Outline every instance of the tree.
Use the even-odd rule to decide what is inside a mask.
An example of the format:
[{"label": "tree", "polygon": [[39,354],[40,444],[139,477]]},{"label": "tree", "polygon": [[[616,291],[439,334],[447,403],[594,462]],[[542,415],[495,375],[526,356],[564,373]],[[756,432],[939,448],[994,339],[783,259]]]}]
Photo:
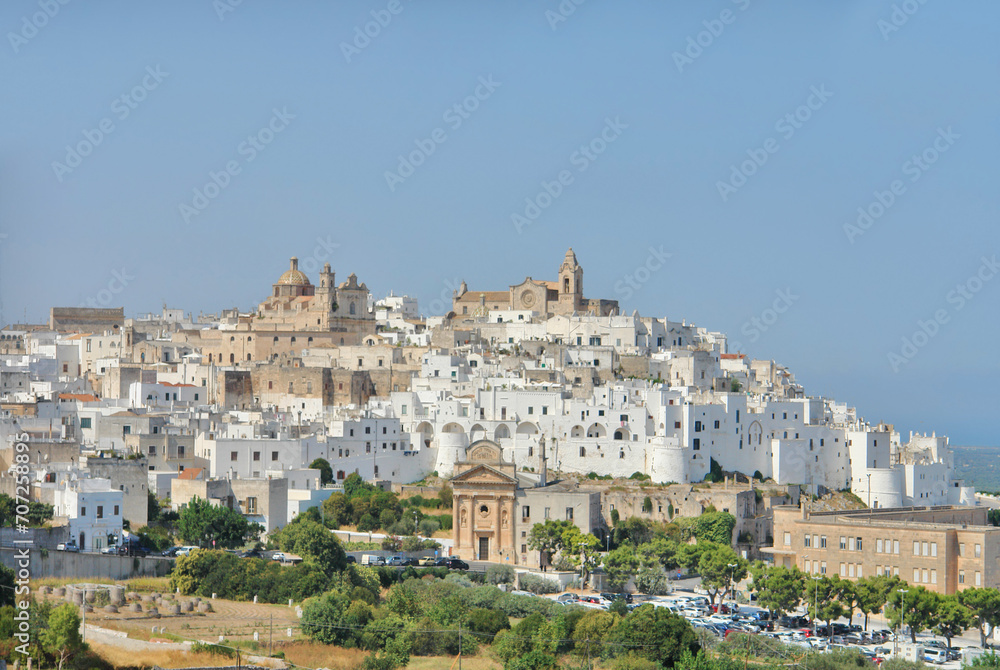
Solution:
[{"label": "tree", "polygon": [[337,538],[321,524],[307,520],[294,522],[272,533],[271,537],[280,549],[315,561],[328,576],[332,576],[346,568],[346,553]]},{"label": "tree", "polygon": [[640,566],[638,557],[632,547],[620,547],[605,555],[603,563],[604,570],[606,574],[609,587],[615,591],[621,591],[627,583],[637,572]]},{"label": "tree", "polygon": [[845,611],[842,603],[836,599],[840,589],[840,578],[836,574],[831,577],[814,575],[807,581],[805,597],[808,606],[807,610],[812,618],[825,622],[830,636],[832,637],[832,621],[841,617]]},{"label": "tree", "polygon": [[718,595],[730,589],[734,582],[738,582],[747,576],[747,561],[739,556],[727,543],[726,545],[716,545],[710,550],[703,551],[698,564],[698,570],[702,579],[702,585],[708,592],[712,604],[714,605]]},{"label": "tree", "polygon": [[182,511],[178,524],[178,534],[186,542],[203,547],[213,547],[213,539],[218,547],[233,548],[242,546],[252,538],[258,536],[263,530],[260,524],[250,522],[238,512],[222,506],[215,506],[207,501],[195,496]]},{"label": "tree", "polygon": [[16,574],[14,570],[0,564],[0,607],[11,606],[15,604],[15,582]]},{"label": "tree", "polygon": [[320,472],[321,485],[325,486],[333,482],[333,471],[329,462],[322,458],[316,458],[309,466],[310,469],[318,469]]},{"label": "tree", "polygon": [[59,659],[58,669],[61,670],[66,659],[84,648],[79,631],[81,620],[75,605],[67,603],[52,610],[48,620],[48,628],[41,633],[41,639],[44,649],[49,653],[56,655]]},{"label": "tree", "polygon": [[648,542],[641,545],[637,548],[637,552],[641,557],[642,562],[648,566],[652,566],[654,563],[669,571],[678,567],[678,554],[679,546],[677,541],[661,536],[656,536]]},{"label": "tree", "polygon": [[935,614],[936,624],[932,630],[946,639],[948,648],[950,648],[952,639],[961,635],[974,625],[973,617],[969,609],[962,605],[956,595],[949,596],[939,596],[939,603]]},{"label": "tree", "polygon": [[867,631],[869,620],[869,615],[878,614],[886,604],[889,594],[906,585],[898,576],[877,575],[873,577],[863,578],[856,581],[854,586],[857,608],[865,615],[865,628]]},{"label": "tree", "polygon": [[842,604],[847,616],[849,620],[849,625],[853,625],[853,617],[855,609],[859,606],[859,597],[854,583],[848,580],[838,580],[835,584],[835,588],[834,597]]},{"label": "tree", "polygon": [[563,534],[570,529],[576,528],[572,521],[567,520],[559,521],[550,519],[540,524],[536,523],[530,531],[527,544],[531,549],[539,551],[543,554],[545,559],[542,563],[543,567],[551,564],[553,555],[564,547]]},{"label": "tree", "polygon": [[635,649],[637,653],[668,668],[673,666],[685,653],[696,654],[700,648],[695,633],[687,621],[664,608],[644,604],[617,623],[608,640],[617,643],[627,648]]},{"label": "tree", "polygon": [[587,584],[590,573],[597,568],[600,548],[600,541],[591,533],[583,533],[574,525],[563,533],[562,546],[564,552],[573,557],[573,561],[581,568],[581,581]]},{"label": "tree", "polygon": [[795,609],[802,599],[805,589],[806,579],[805,574],[795,568],[789,568],[781,566],[771,566],[759,561],[749,568],[753,578],[751,588],[757,593],[759,605],[780,616]]},{"label": "tree", "polygon": [[438,493],[438,497],[441,502],[441,506],[445,508],[451,508],[453,505],[453,492],[452,488],[448,486],[444,486]]},{"label": "tree", "polygon": [[935,614],[939,601],[939,596],[923,587],[915,586],[910,586],[905,594],[897,590],[889,595],[885,613],[887,620],[893,629],[901,625],[901,613],[903,623],[910,628],[911,643],[916,644],[916,633],[922,631],[935,625]]},{"label": "tree", "polygon": [[707,541],[722,545],[731,545],[733,532],[736,522],[735,518],[731,513],[714,511],[704,513],[695,519],[692,529],[695,538],[699,541]]},{"label": "tree", "polygon": [[981,646],[986,649],[987,629],[1000,625],[1000,592],[993,589],[983,588],[968,588],[957,593],[958,601],[969,610],[979,631],[981,640]]}]

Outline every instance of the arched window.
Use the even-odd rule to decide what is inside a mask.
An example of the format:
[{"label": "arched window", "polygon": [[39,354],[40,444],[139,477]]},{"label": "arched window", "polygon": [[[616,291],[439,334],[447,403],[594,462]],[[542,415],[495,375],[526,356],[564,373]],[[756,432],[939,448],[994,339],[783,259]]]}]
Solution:
[{"label": "arched window", "polygon": [[252,359],[251,354],[248,353],[246,356],[246,359],[249,363]]},{"label": "arched window", "polygon": [[570,283],[569,278],[564,278],[563,285],[563,292],[565,293],[569,293],[570,289]]},{"label": "arched window", "polygon": [[349,314],[351,315],[355,315],[356,311],[355,303],[351,302],[349,308]]},{"label": "arched window", "polygon": [[232,353],[231,352],[229,359],[230,357],[230,363],[234,363],[235,361],[235,355]]}]

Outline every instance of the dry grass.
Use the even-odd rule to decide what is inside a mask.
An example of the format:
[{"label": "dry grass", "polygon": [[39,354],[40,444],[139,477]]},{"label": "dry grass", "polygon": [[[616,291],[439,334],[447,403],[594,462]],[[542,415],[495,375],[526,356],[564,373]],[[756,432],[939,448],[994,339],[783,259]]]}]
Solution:
[{"label": "dry grass", "polygon": [[312,642],[299,642],[288,644],[276,645],[274,649],[282,651],[285,655],[285,659],[294,664],[310,668],[328,668],[332,670],[352,670],[361,664],[368,653],[358,649],[349,649]]},{"label": "dry grass", "polygon": [[112,646],[95,643],[90,643],[91,650],[116,668],[147,668],[157,666],[165,668],[177,668],[197,666],[209,667],[232,666],[236,661],[225,657],[208,653],[192,653],[174,650],[154,651],[134,651]]},{"label": "dry grass", "polygon": [[[458,666],[455,657],[426,657],[410,656],[410,663],[406,666],[407,670],[439,670]],[[462,670],[502,670],[503,664],[485,656],[465,656],[462,660]]]},{"label": "dry grass", "polygon": [[170,577],[140,577],[128,580],[125,583],[128,590],[140,592],[158,592],[167,594],[171,593],[170,581]]},{"label": "dry grass", "polygon": [[64,587],[70,584],[84,583],[93,584],[116,584],[116,581],[106,578],[58,578],[51,577],[47,578],[43,578],[32,581],[32,591],[36,590],[42,586],[48,586],[53,588]]}]

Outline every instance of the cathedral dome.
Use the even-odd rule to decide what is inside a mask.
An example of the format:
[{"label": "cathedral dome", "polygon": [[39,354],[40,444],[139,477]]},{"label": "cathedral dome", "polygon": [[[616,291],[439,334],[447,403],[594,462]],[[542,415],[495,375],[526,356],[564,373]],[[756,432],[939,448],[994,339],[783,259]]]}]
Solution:
[{"label": "cathedral dome", "polygon": [[286,285],[307,286],[312,284],[306,275],[298,269],[298,260],[295,256],[290,259],[290,269],[280,276],[275,285]]}]

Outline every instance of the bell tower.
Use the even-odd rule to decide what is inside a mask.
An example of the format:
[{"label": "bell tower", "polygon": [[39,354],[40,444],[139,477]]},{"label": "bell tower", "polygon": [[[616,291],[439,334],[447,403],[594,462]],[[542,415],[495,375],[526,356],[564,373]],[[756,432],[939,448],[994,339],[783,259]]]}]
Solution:
[{"label": "bell tower", "polygon": [[558,301],[564,312],[570,313],[582,310],[583,298],[583,268],[579,264],[572,248],[570,246],[559,269],[559,294]]}]

